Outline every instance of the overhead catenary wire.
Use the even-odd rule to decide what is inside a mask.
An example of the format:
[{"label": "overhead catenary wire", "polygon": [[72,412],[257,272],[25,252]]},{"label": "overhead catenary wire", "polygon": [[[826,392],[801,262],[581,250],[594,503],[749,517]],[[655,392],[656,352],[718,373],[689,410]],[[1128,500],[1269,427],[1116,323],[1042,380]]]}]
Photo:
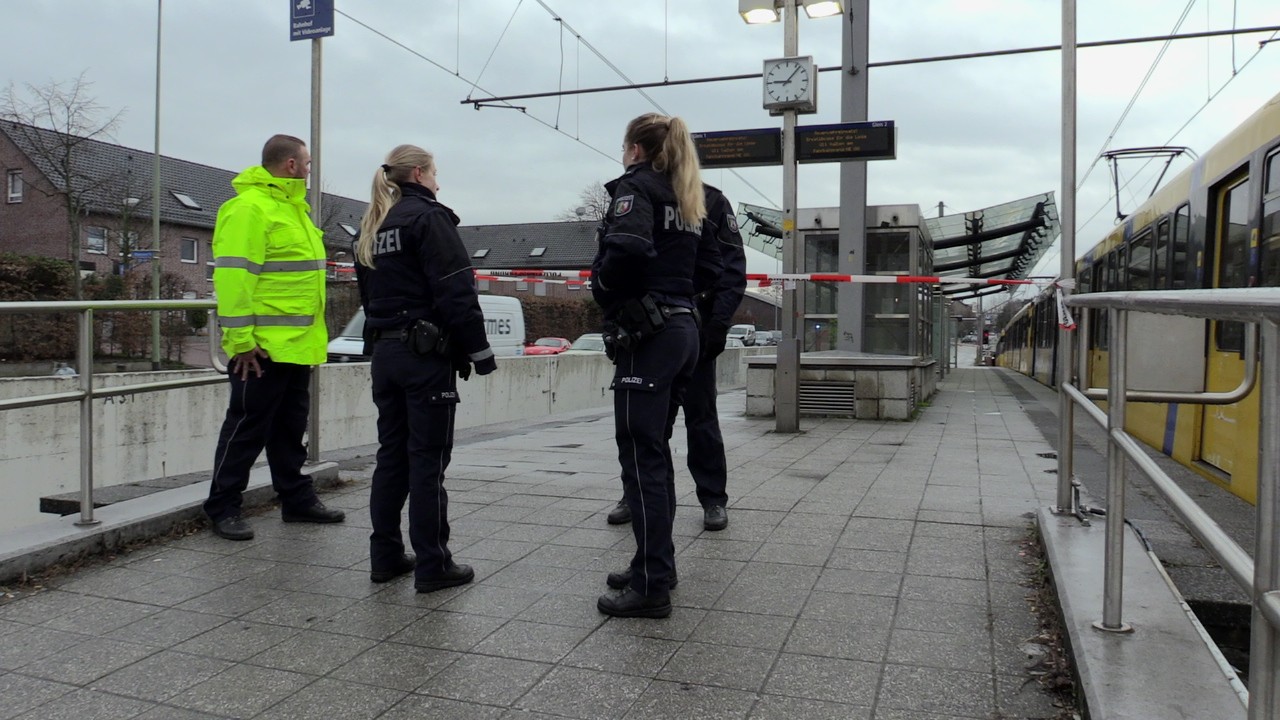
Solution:
[{"label": "overhead catenary wire", "polygon": [[[492,95],[489,91],[410,47],[402,42],[339,9],[335,8],[335,12],[378,36],[415,56],[471,85],[473,89]],[[609,160],[617,162],[617,158],[612,154],[606,152],[584,141],[557,128],[551,124],[505,101],[488,100],[485,102],[505,102],[505,107],[522,110],[521,114],[578,143]]]}]

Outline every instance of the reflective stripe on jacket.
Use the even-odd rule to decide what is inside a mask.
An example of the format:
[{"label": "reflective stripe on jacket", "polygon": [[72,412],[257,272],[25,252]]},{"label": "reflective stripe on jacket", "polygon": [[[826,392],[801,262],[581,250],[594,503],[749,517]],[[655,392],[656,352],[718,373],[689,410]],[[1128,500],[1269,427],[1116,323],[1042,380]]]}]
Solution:
[{"label": "reflective stripe on jacket", "polygon": [[231,183],[238,194],[219,209],[213,237],[214,273],[213,278],[219,321],[223,329],[222,348],[229,357],[260,346],[274,361],[315,366],[325,361],[328,338],[324,317],[325,297],[325,253],[321,233],[310,220],[304,179],[276,178],[260,165],[241,172]]}]

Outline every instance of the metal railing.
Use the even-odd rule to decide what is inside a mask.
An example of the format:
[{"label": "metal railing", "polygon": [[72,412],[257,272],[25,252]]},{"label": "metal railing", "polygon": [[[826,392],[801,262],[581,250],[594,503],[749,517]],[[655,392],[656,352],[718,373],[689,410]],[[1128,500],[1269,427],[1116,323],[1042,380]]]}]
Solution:
[{"label": "metal railing", "polygon": [[[1144,473],[1207,550],[1252,599],[1252,612],[1248,714],[1249,720],[1280,720],[1280,537],[1276,536],[1280,515],[1280,361],[1280,288],[1092,293],[1072,296],[1066,301],[1073,307],[1108,311],[1109,371],[1105,413],[1072,383],[1063,383],[1061,390],[1108,431],[1108,472],[1105,541],[1103,619],[1093,625],[1102,631],[1121,632],[1131,629],[1122,620],[1123,580],[1123,537],[1126,458]],[[1152,460],[1136,439],[1124,430],[1127,402],[1154,401],[1217,404],[1239,400],[1253,383],[1254,369],[1249,367],[1243,385],[1230,393],[1160,393],[1128,391],[1126,339],[1129,311],[1249,323],[1258,326],[1246,334],[1245,363],[1259,363],[1256,373],[1259,387],[1258,485],[1256,507],[1256,541],[1253,559]],[[1059,499],[1071,498],[1070,507],[1058,507],[1059,511],[1078,515],[1071,474],[1059,472]],[[1073,429],[1064,429],[1062,450],[1068,467],[1073,449]],[[1088,380],[1082,359],[1078,382]],[[1087,334],[1083,343],[1078,357],[1087,356]],[[1201,352],[1199,342],[1187,352]]]},{"label": "metal railing", "polygon": [[[139,300],[135,301],[64,301],[0,302],[0,315],[76,313],[78,326],[76,368],[79,384],[79,390],[0,401],[0,411],[73,402],[80,404],[79,436],[80,440],[80,518],[75,524],[79,526],[93,526],[101,522],[94,518],[93,489],[93,400],[100,397],[126,395],[221,383],[226,382],[225,367],[218,358],[218,329],[216,323],[216,302],[212,300]],[[95,388],[93,368],[94,347],[93,318],[95,311],[168,311],[193,309],[210,311],[208,330],[211,361],[217,374],[205,377],[143,383],[106,388]]]}]

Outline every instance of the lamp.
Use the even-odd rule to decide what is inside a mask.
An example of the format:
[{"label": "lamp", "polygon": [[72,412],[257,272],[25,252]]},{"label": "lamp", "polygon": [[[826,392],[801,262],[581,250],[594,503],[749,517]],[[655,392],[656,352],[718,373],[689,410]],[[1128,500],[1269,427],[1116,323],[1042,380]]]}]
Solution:
[{"label": "lamp", "polygon": [[761,24],[779,22],[780,16],[777,9],[787,2],[794,2],[803,7],[808,17],[812,19],[833,16],[841,14],[843,10],[839,0],[739,0],[739,13],[748,24]]},{"label": "lamp", "polygon": [[807,16],[812,19],[838,15],[842,13],[842,7],[839,0],[800,0]]},{"label": "lamp", "polygon": [[739,13],[747,24],[763,24],[776,22],[780,19],[777,9],[777,4],[775,0],[739,0]]}]

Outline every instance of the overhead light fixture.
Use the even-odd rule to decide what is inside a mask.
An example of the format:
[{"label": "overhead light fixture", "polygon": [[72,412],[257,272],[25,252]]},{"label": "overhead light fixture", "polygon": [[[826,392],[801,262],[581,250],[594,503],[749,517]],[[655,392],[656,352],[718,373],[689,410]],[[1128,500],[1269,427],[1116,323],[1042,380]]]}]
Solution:
[{"label": "overhead light fixture", "polygon": [[739,13],[747,24],[763,24],[776,22],[780,19],[775,0],[739,0]]},{"label": "overhead light fixture", "polygon": [[810,19],[834,16],[838,15],[842,13],[842,6],[839,0],[800,0],[803,7],[807,15]]}]

